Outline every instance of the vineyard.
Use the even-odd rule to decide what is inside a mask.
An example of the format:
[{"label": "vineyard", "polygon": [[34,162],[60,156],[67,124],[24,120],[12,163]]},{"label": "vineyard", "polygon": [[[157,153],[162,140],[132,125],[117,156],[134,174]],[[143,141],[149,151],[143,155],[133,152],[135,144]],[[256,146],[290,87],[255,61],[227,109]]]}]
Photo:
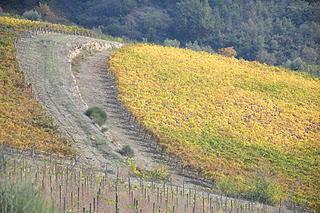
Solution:
[{"label": "vineyard", "polygon": [[[91,46],[109,51],[121,44],[99,40],[92,31],[77,27],[31,21],[0,16],[0,190],[7,190],[12,183],[16,191],[20,185],[31,187],[29,195],[35,190],[42,192],[49,206],[47,212],[114,212],[118,213],[143,212],[188,212],[192,213],[231,212],[288,212],[287,207],[299,212],[308,211],[308,207],[319,209],[319,168],[320,94],[319,79],[292,73],[280,68],[199,52],[148,45],[133,45],[117,50],[108,63],[112,71],[109,77],[117,77],[121,106],[120,112],[129,128],[126,132],[128,140],[135,142],[131,134],[135,132],[143,143],[159,142],[161,149],[155,144],[149,147],[163,156],[163,149],[170,155],[165,157],[173,162],[180,161],[184,170],[196,175],[201,174],[217,187],[206,191],[198,189],[183,178],[183,185],[174,185],[168,181],[164,167],[154,171],[144,170],[136,166],[134,161],[129,160],[127,168],[119,168],[124,164],[115,164],[111,157],[119,157],[111,143],[89,118],[85,117],[82,103],[72,88],[77,83],[69,73],[73,55]],[[63,129],[67,130],[77,139],[60,136]],[[94,157],[99,156],[107,159],[94,166]],[[110,94],[119,95],[116,88],[112,82]],[[0,205],[0,213],[12,207]],[[32,73],[34,78],[31,85],[28,75]],[[47,102],[36,101],[42,95]],[[142,163],[154,156],[148,155]],[[110,118],[118,126],[116,118]],[[48,109],[47,103],[55,105]],[[50,78],[56,80],[48,84]],[[39,88],[47,92],[41,94]],[[71,129],[71,125],[80,128]],[[55,96],[50,96],[54,90]]]},{"label": "vineyard", "polygon": [[[2,146],[0,152],[0,183],[20,185],[26,184],[35,189],[40,190],[47,202],[47,212],[74,212],[89,213],[93,212],[138,213],[156,213],[160,212],[173,213],[177,212],[192,213],[235,212],[239,213],[254,212],[266,213],[269,212],[290,212],[282,206],[273,207],[253,202],[227,198],[221,195],[212,194],[208,191],[199,191],[193,188],[188,188],[183,185],[178,186],[156,180],[147,182],[131,175],[131,170],[119,169],[115,172],[110,171],[107,164],[102,170],[96,170],[90,167],[75,163],[72,158],[67,158],[60,159],[53,155],[49,157],[44,157],[38,153],[18,152],[11,150],[6,150]],[[292,208],[298,212],[303,212],[302,208],[293,206]],[[0,206],[0,212],[6,212],[7,206]]]},{"label": "vineyard", "polygon": [[320,134],[320,79],[297,73],[293,73],[281,68],[207,53],[169,47],[139,44],[125,47],[116,51],[109,61],[109,66],[117,78],[121,101],[125,104],[148,133],[156,135],[161,146],[171,155],[178,157],[186,168],[192,168],[208,178],[213,178],[219,190],[228,195],[247,198],[254,197],[261,201],[274,204],[281,199],[291,199],[302,205],[311,206],[318,210],[320,206],[320,195],[318,190],[320,186],[319,148]]},{"label": "vineyard", "polygon": [[54,24],[45,22],[36,21],[32,21],[24,19],[18,19],[4,16],[0,16],[0,24],[1,28],[7,28],[7,30],[11,29],[11,31],[20,32],[28,31],[43,30],[48,30],[53,31],[70,34],[83,35],[88,36],[92,36],[95,34],[91,31],[77,26],[67,26],[58,24]]}]

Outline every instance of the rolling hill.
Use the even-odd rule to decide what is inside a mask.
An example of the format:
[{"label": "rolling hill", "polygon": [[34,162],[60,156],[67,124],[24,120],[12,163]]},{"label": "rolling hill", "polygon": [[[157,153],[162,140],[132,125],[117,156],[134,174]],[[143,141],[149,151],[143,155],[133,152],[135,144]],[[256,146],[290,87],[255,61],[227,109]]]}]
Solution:
[{"label": "rolling hill", "polygon": [[218,188],[228,195],[250,198],[254,197],[263,202],[274,203],[282,199],[290,198],[301,204],[319,207],[320,194],[317,190],[320,185],[319,149],[320,133],[320,82],[318,78],[291,72],[285,69],[248,61],[225,57],[220,55],[175,48],[150,45],[138,44],[119,49],[110,59],[109,65],[117,78],[121,100],[145,128],[156,136],[159,142],[168,153],[179,158],[185,167],[190,167],[206,176],[215,180]]},{"label": "rolling hill", "polygon": [[[144,128],[135,131],[144,141],[143,131],[154,136],[167,153],[179,159],[184,168],[190,169],[203,176],[214,181],[218,192],[234,197],[238,197],[269,204],[277,204],[282,200],[295,202],[301,206],[309,206],[317,210],[319,206],[320,195],[317,190],[320,185],[319,153],[320,129],[320,85],[319,78],[300,73],[295,73],[282,68],[201,52],[184,49],[143,44],[127,46],[115,51],[108,62],[108,66],[116,77],[117,85],[120,92],[119,98],[136,119]],[[92,32],[82,28],[30,21],[0,16],[0,145],[5,144],[18,149],[33,148],[47,153],[74,154],[70,141],[60,135],[59,128],[43,107],[34,99],[31,86],[25,81],[24,70],[19,69],[16,51],[17,40],[23,32],[37,31],[46,33],[46,31],[57,32],[59,35],[29,37],[30,41],[38,45],[33,48],[43,49],[43,53],[62,46],[68,48],[63,42],[77,46],[76,40],[91,41]],[[40,55],[53,59],[53,55],[36,52]],[[48,64],[62,72],[57,65],[49,61]],[[77,123],[92,125],[88,119]],[[87,136],[88,141],[94,141],[95,137]],[[88,147],[94,149],[94,145],[87,142]],[[64,55],[60,55],[62,63],[68,63],[63,60]],[[130,117],[127,125],[132,125]],[[30,45],[26,50],[33,50]],[[64,34],[72,34],[71,38]],[[72,113],[76,109],[69,109]]]}]

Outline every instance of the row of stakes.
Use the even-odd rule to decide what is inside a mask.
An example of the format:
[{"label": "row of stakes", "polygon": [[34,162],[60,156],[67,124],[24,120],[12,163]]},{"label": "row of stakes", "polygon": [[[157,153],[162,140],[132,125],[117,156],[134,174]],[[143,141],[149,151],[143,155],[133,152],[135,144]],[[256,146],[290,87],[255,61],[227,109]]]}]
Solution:
[{"label": "row of stakes", "polygon": [[[148,182],[131,176],[128,170],[118,168],[114,174],[106,167],[104,171],[97,171],[87,167],[79,165],[75,167],[68,162],[51,160],[45,161],[41,161],[28,158],[24,156],[13,156],[2,154],[1,159],[2,164],[0,176],[0,183],[9,180],[15,183],[28,183],[42,190],[45,196],[52,199],[54,208],[59,212],[67,212],[96,213],[100,212],[131,213],[156,213],[160,212],[169,213],[202,213],[225,212],[235,212],[239,213],[252,212],[262,213],[266,212],[289,212],[286,208],[269,206],[244,200],[228,198],[221,195],[211,194],[210,192],[200,191],[183,186],[175,186],[168,183]],[[302,212],[301,208],[291,212]]]}]

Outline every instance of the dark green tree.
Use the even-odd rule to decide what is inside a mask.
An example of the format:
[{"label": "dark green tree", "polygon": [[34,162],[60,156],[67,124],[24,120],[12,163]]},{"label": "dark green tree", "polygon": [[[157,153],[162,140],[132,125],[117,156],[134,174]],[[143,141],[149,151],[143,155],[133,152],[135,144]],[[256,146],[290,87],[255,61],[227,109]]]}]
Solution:
[{"label": "dark green tree", "polygon": [[189,40],[194,41],[200,39],[209,35],[213,31],[214,21],[213,17],[212,10],[207,0],[182,0],[176,4],[175,31],[176,35],[180,40],[185,41]]}]

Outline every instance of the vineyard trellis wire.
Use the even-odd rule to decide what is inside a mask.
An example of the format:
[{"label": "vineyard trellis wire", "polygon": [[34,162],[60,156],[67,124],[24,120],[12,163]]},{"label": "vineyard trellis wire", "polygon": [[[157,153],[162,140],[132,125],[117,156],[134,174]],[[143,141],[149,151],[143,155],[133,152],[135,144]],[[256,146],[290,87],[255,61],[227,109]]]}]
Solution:
[{"label": "vineyard trellis wire", "polygon": [[[210,191],[203,191],[192,188],[187,188],[184,184],[181,186],[173,185],[167,182],[163,182],[153,181],[149,182],[130,175],[130,171],[124,168],[110,169],[107,164],[103,169],[96,169],[92,168],[88,165],[78,164],[74,158],[62,158],[56,155],[45,156],[45,153],[38,153],[33,150],[19,151],[6,147],[2,146],[0,153],[0,163],[1,167],[0,180],[0,185],[9,181],[15,183],[31,182],[34,186],[40,188],[47,198],[50,198],[53,202],[54,207],[57,212],[98,212],[135,213],[163,212],[172,213],[176,212],[193,213],[232,212],[242,213],[249,212],[307,212],[307,210],[292,204],[292,210],[289,210],[283,205],[276,207],[239,199],[230,198],[215,194]],[[2,208],[0,212],[6,212]]]}]

